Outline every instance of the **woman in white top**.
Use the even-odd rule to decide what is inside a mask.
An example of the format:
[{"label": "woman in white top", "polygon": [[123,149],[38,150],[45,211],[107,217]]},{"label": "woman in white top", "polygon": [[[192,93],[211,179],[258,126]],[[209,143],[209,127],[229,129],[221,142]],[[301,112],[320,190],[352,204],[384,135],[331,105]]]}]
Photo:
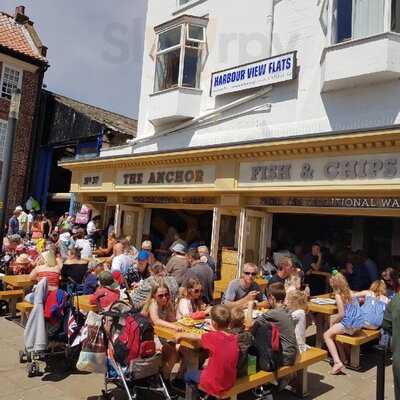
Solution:
[{"label": "woman in white top", "polygon": [[190,317],[194,313],[200,311],[204,311],[206,315],[206,309],[207,307],[203,301],[202,296],[202,286],[199,280],[192,278],[185,283],[184,287],[180,289],[180,294],[177,300],[176,315],[177,320],[181,319],[185,317]]},{"label": "woman in white top", "polygon": [[287,293],[286,302],[287,300],[287,307],[290,313],[295,324],[295,334],[300,353],[304,352],[310,347],[305,343],[306,336],[306,316],[308,297],[306,293],[302,291],[298,290],[292,290]]}]

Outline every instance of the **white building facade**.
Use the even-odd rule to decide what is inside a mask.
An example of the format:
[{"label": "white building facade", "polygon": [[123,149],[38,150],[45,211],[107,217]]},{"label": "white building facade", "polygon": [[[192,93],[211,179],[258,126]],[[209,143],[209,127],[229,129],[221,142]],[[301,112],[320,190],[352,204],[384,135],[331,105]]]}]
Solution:
[{"label": "white building facade", "polygon": [[[346,244],[355,250],[370,246],[366,217],[390,217],[382,221],[382,230],[390,230],[390,235],[384,239],[388,255],[398,256],[400,193],[400,105],[400,0],[253,0],[246,2],[234,0],[149,0],[148,4],[137,138],[125,146],[104,151],[100,159],[63,164],[73,172],[72,190],[84,201],[103,209],[112,207],[116,214],[116,228],[127,235],[132,229],[137,242],[151,233],[155,208],[210,212],[211,233],[206,240],[217,258],[222,246],[237,251],[239,265],[246,261],[263,262],[273,246],[273,222],[281,214],[333,215],[347,218],[352,231]],[[98,176],[96,186],[84,185],[86,176]]]}]

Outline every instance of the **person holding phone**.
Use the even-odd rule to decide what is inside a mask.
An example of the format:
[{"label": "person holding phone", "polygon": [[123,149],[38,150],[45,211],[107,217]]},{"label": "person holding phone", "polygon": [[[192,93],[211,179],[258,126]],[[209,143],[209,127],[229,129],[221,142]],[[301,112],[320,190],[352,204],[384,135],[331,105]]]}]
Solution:
[{"label": "person holding phone", "polygon": [[223,297],[222,303],[230,307],[247,307],[248,301],[257,301],[259,307],[268,307],[267,297],[262,292],[259,286],[255,281],[258,274],[258,267],[252,263],[246,263],[243,268],[242,274],[241,278],[233,280],[229,283],[228,287]]}]

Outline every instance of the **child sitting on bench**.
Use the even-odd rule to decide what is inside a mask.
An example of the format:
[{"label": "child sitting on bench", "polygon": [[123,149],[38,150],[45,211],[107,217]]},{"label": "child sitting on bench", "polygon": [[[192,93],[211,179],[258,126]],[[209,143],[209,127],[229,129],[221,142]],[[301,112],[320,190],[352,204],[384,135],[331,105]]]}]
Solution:
[{"label": "child sitting on bench", "polygon": [[[338,313],[333,316],[332,326],[324,334],[325,343],[333,359],[334,364],[330,374],[335,375],[343,372],[344,365],[339,356],[339,353],[334,340],[337,335],[344,334],[353,335],[363,327],[364,322],[362,316],[360,307],[357,300],[353,300],[350,288],[346,279],[342,274],[335,270],[333,270],[331,280],[329,281],[335,295],[336,302]],[[343,359],[346,358],[342,347],[339,347],[339,350],[342,354]]]},{"label": "child sitting on bench", "polygon": [[218,397],[232,388],[236,384],[237,365],[239,354],[238,340],[237,336],[228,332],[231,319],[230,309],[223,305],[216,305],[210,310],[211,322],[213,331],[205,333],[200,337],[189,333],[179,333],[177,336],[177,342],[186,339],[193,341],[200,342],[201,347],[208,351],[209,355],[208,365],[202,370],[199,369],[187,371],[185,375],[185,381],[189,384],[199,385],[200,389],[210,395]]}]

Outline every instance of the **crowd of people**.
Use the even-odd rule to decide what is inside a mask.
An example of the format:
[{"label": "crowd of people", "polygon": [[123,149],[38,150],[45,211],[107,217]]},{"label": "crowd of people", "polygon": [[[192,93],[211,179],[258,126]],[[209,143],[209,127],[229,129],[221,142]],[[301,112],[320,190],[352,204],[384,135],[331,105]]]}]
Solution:
[{"label": "crowd of people", "polygon": [[[158,344],[163,356],[163,376],[173,384],[184,378],[185,383],[198,385],[209,394],[220,395],[233,387],[237,377],[247,373],[248,355],[256,348],[256,354],[263,354],[265,343],[265,324],[272,323],[279,329],[281,344],[281,365],[294,365],[300,353],[307,351],[306,328],[313,321],[307,312],[310,294],[322,294],[327,279],[314,275],[315,270],[329,272],[329,285],[338,310],[323,338],[333,360],[332,374],[342,373],[348,359],[346,348],[335,343],[335,336],[344,333],[352,335],[361,329],[379,329],[383,326],[391,333],[393,318],[385,313],[389,301],[399,292],[399,277],[395,269],[387,268],[380,276],[376,264],[362,252],[350,254],[341,268],[330,268],[318,242],[313,245],[309,254],[303,255],[301,246],[296,247],[293,252],[285,249],[276,252],[268,263],[260,267],[251,263],[244,264],[240,278],[232,280],[227,286],[220,304],[214,304],[214,282],[217,277],[216,262],[209,253],[207,246],[201,243],[188,244],[178,237],[169,247],[169,256],[165,264],[157,260],[150,240],[143,241],[140,248],[136,248],[129,237],[117,238],[112,228],[107,231],[107,241],[100,245],[102,235],[98,225],[98,218],[94,218],[84,227],[75,225],[73,218],[65,213],[54,226],[44,215],[34,217],[17,207],[9,225],[9,235],[4,243],[5,250],[17,254],[9,269],[13,273],[30,273],[31,280],[37,282],[46,277],[49,291],[72,289],[79,294],[90,295],[90,302],[105,311],[118,300],[130,297],[136,311],[148,317],[152,324],[174,330],[176,334],[176,344],[160,339]],[[208,352],[209,360],[206,365],[193,370],[186,367],[185,348],[178,345],[184,338],[196,341]],[[176,322],[185,318],[210,319],[211,331],[200,336],[186,333]],[[261,273],[269,283],[263,291],[255,280]],[[35,294],[33,290],[25,299],[32,302]],[[256,309],[262,310],[256,320],[253,313]],[[266,360],[260,359],[258,365],[268,364]],[[36,248],[31,248],[32,239]]]}]

